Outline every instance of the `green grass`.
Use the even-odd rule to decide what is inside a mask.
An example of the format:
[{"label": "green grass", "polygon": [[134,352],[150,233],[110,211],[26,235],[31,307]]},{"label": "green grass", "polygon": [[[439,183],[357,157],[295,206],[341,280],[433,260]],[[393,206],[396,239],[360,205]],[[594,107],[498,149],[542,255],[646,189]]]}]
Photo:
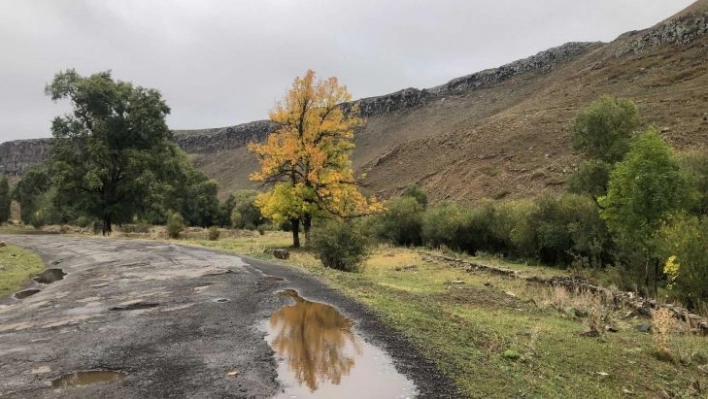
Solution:
[{"label": "green grass", "polygon": [[[593,306],[591,300],[567,298],[548,288],[528,285],[524,282],[480,272],[470,273],[429,256],[425,251],[380,246],[365,264],[362,273],[345,273],[323,268],[310,252],[294,250],[288,263],[315,276],[376,311],[384,322],[401,332],[445,373],[470,397],[511,397],[544,398],[590,397],[595,398],[640,397],[706,397],[696,390],[694,383],[707,377],[698,367],[708,361],[708,338],[676,336],[673,342],[694,352],[686,364],[658,360],[652,335],[636,332],[632,327],[642,321],[616,318],[620,333],[604,333],[598,338],[586,338],[577,334],[589,330],[591,317],[577,318],[557,309],[566,306]],[[289,234],[269,233],[262,237],[237,238],[217,241],[194,241],[190,243],[266,258],[263,249],[289,246]],[[495,258],[471,259],[483,263],[493,263],[529,274],[535,271],[545,275],[566,273],[555,269],[506,263]],[[554,308],[551,303],[564,304]]]},{"label": "green grass", "polygon": [[4,247],[0,247],[0,297],[4,297],[18,290],[34,275],[39,272],[44,268],[44,264],[39,256],[27,250],[12,245],[8,245]]}]

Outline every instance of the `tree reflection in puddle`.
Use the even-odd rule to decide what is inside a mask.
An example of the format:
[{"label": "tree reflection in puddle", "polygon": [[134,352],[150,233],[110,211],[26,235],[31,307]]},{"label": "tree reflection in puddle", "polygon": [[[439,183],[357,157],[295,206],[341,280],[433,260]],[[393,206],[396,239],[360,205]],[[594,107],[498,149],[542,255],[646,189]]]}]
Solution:
[{"label": "tree reflection in puddle", "polygon": [[332,306],[303,299],[295,290],[285,290],[278,294],[291,297],[296,303],[284,307],[273,313],[270,319],[271,338],[270,346],[281,356],[288,359],[288,364],[298,384],[305,384],[312,392],[316,391],[321,383],[326,382],[336,385],[340,384],[342,377],[348,376],[355,365],[355,357],[362,354],[362,348],[352,329],[354,324],[351,320],[343,316]]}]

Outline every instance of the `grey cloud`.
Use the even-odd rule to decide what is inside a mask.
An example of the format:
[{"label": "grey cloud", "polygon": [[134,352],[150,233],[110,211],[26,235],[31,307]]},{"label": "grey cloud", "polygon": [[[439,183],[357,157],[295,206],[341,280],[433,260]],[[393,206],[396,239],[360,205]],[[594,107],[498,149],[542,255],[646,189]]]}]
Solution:
[{"label": "grey cloud", "polygon": [[173,110],[168,121],[172,128],[216,127],[266,118],[268,111],[296,77],[310,67],[323,76],[337,75],[356,97],[374,96],[407,87],[430,87],[462,75],[509,62],[568,41],[610,41],[623,32],[648,27],[689,5],[691,0],[524,0],[354,1],[316,0],[188,1],[102,0],[0,0],[0,141],[49,136],[49,122],[53,116],[66,111],[66,105],[53,104],[43,93],[43,86],[60,70],[74,66],[84,75],[111,68],[115,78],[160,90]]}]

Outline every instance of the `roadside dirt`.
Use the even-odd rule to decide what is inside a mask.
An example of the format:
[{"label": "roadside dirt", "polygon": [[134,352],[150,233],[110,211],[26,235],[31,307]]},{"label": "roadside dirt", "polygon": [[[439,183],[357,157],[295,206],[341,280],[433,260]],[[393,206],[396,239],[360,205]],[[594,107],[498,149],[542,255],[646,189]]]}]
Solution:
[{"label": "roadside dirt", "polygon": [[[454,398],[460,396],[453,384],[424,359],[402,336],[382,325],[368,309],[352,301],[313,278],[285,266],[200,249],[153,242],[47,236],[4,236],[5,241],[37,251],[49,267],[61,269],[67,276],[50,284],[32,284],[40,292],[20,300],[12,297],[0,298],[0,398],[45,398],[68,397],[84,398],[203,397],[228,398],[264,398],[283,393],[274,353],[264,338],[263,323],[278,309],[292,302],[289,298],[274,294],[282,289],[296,289],[303,297],[332,305],[354,322],[354,329],[361,339],[384,350],[392,358],[395,369],[415,384],[419,398]],[[122,377],[93,384],[57,388],[57,381],[71,381],[75,372],[108,371],[120,373]]]}]

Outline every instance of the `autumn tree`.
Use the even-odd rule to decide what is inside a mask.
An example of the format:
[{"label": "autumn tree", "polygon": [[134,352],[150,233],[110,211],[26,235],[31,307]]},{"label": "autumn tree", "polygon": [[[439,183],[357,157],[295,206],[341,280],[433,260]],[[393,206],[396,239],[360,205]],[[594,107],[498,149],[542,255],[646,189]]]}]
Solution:
[{"label": "autumn tree", "polygon": [[304,77],[297,77],[286,96],[270,113],[270,118],[278,127],[263,144],[251,143],[248,148],[260,159],[261,170],[251,175],[251,180],[263,183],[272,187],[269,191],[258,196],[256,203],[264,216],[279,222],[289,220],[292,225],[294,247],[300,247],[299,234],[301,223],[307,240],[314,217],[336,217],[345,218],[365,213],[371,209],[366,199],[357,189],[350,160],[350,153],[353,148],[353,129],[363,122],[358,116],[356,106],[345,111],[340,105],[351,100],[351,94],[333,77],[323,80],[316,79],[315,72],[308,70]]}]

